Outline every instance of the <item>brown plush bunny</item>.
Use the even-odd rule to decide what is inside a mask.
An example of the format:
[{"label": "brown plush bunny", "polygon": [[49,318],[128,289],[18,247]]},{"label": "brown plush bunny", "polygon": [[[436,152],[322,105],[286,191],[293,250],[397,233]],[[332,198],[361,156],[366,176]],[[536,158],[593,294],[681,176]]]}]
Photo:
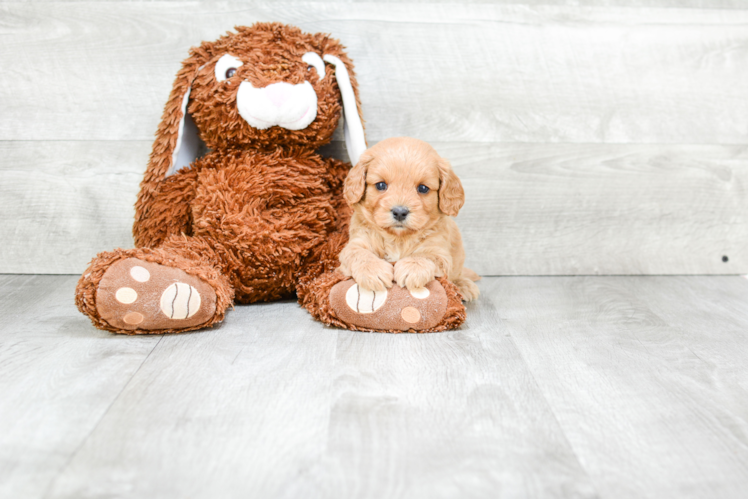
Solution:
[{"label": "brown plush bunny", "polygon": [[[338,41],[325,34],[307,34],[295,27],[274,23],[258,23],[192,49],[179,71],[163,115],[137,201],[133,233],[137,248],[102,253],[93,259],[76,287],[76,305],[99,328],[120,333],[164,333],[199,329],[221,321],[232,302],[245,303],[272,300],[298,293],[300,302],[324,323],[356,328],[357,321],[344,321],[330,308],[330,288],[345,278],[335,272],[337,256],[347,241],[350,210],[342,196],[343,181],[351,165],[315,153],[320,146],[329,143],[341,117],[345,116],[346,147],[354,165],[366,147],[353,65]],[[444,313],[436,329],[458,326],[464,318],[464,308]],[[457,293],[446,285],[454,302]]]}]

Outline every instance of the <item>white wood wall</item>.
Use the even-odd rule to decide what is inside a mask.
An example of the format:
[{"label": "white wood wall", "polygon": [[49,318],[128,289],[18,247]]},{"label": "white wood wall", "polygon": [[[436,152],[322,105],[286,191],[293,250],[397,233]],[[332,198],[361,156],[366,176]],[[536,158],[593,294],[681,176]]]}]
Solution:
[{"label": "white wood wall", "polygon": [[235,25],[277,20],[314,32],[329,32],[343,40],[356,64],[370,143],[403,134],[430,141],[451,161],[466,186],[467,204],[458,219],[467,243],[468,265],[484,275],[647,274],[748,273],[748,4],[735,1],[561,1],[445,3],[329,2],[88,2],[0,3],[0,273],[80,273],[95,252],[131,245],[132,208],[156,127],[176,71],[192,45],[215,38]]}]

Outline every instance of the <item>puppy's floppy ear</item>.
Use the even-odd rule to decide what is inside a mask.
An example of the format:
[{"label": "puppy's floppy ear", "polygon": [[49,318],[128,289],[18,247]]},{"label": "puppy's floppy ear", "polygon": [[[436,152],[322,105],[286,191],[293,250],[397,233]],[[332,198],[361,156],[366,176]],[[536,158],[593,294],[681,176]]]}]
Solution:
[{"label": "puppy's floppy ear", "polygon": [[345,142],[348,154],[353,165],[357,165],[363,152],[367,149],[362,117],[361,116],[357,85],[350,60],[342,52],[336,55],[325,53],[323,59],[335,67],[335,74],[337,83],[340,90],[343,103]]},{"label": "puppy's floppy ear", "polygon": [[465,197],[464,190],[460,180],[453,171],[450,162],[443,158],[439,158],[437,165],[439,170],[440,182],[439,190],[438,194],[439,198],[439,209],[445,214],[451,216],[456,216],[464,203]]},{"label": "puppy's floppy ear", "polygon": [[368,166],[374,158],[373,154],[367,149],[360,157],[359,161],[349,172],[345,180],[343,194],[348,204],[352,206],[360,201],[364,195],[366,187],[366,177]]}]

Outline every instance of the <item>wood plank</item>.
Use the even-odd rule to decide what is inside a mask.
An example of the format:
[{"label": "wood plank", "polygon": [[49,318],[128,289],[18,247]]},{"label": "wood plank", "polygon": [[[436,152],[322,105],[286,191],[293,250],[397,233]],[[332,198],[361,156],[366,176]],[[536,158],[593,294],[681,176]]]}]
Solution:
[{"label": "wood plank", "polygon": [[[567,6],[606,7],[613,6],[617,7],[650,8],[682,8],[745,10],[745,3],[741,0],[524,0],[520,2],[516,0],[465,0],[460,3],[471,4],[479,4],[483,3],[494,4],[548,5]],[[325,0],[325,3],[337,2],[344,3],[370,3],[372,0]],[[452,3],[452,0],[414,0],[410,3]],[[54,0],[58,3],[79,3],[87,0]],[[183,3],[185,0],[157,0],[160,2]],[[400,0],[378,0],[383,4],[396,3]],[[108,0],[109,3],[118,2],[131,2],[135,0]],[[6,3],[10,3],[15,0],[1,0]],[[315,2],[304,2],[310,4]]]},{"label": "wood plank", "polygon": [[41,497],[50,483],[65,466],[97,424],[160,339],[156,337],[114,337],[109,333],[95,330],[88,319],[78,313],[73,303],[73,292],[77,276],[0,276],[0,355],[0,497]]},{"label": "wood plank", "polygon": [[[459,498],[495,498],[598,497],[591,480],[570,448],[512,340],[504,332],[500,311],[487,301],[468,305],[468,325],[460,331],[428,335],[387,335],[341,332],[339,336],[329,436],[326,453],[284,493],[294,497]],[[491,294],[497,279],[482,281],[484,293]]]},{"label": "wood plank", "polygon": [[[748,245],[748,200],[743,186],[748,185],[748,149],[742,146],[497,144],[457,143],[435,143],[438,152],[451,160],[466,189],[467,202],[458,219],[466,243],[468,265],[485,275],[654,274],[748,273],[744,250]],[[15,243],[0,246],[0,272],[39,273],[80,273],[97,252],[118,247],[130,247],[133,205],[151,142],[68,142],[0,142],[0,233]],[[336,156],[343,152],[338,142],[326,151]]]},{"label": "wood plank", "polygon": [[183,335],[126,337],[96,331],[70,302],[75,276],[0,276],[0,313],[6,320],[0,330],[0,494],[7,496],[267,496],[387,496],[722,497],[741,496],[748,486],[747,376],[744,361],[748,348],[747,280],[740,277],[602,277],[488,278],[481,282],[482,298],[469,306],[468,323],[461,331],[423,336],[350,333],[321,327],[293,302],[237,307],[220,328]]},{"label": "wood plank", "polygon": [[495,308],[471,306],[469,327],[457,332],[424,336],[352,333],[324,328],[293,302],[237,307],[219,329],[186,335],[165,337],[49,491],[53,497],[174,496],[268,497],[491,496],[596,496],[589,479],[576,460],[510,338],[503,336]]},{"label": "wood plank", "polygon": [[748,350],[745,301],[748,296],[748,281],[738,277],[587,277],[553,279],[525,278],[502,279],[488,299],[501,311],[505,329],[513,338],[578,457],[602,497],[742,497],[748,487],[748,438],[745,355]]},{"label": "wood plank", "polygon": [[745,250],[748,246],[748,200],[744,188],[748,181],[748,149],[742,146],[599,145],[437,144],[440,154],[451,160],[466,189],[466,205],[457,219],[465,239],[468,266],[485,275],[693,274],[735,274],[748,272]]},{"label": "wood plank", "polygon": [[99,497],[125,496],[134,497],[174,496],[184,497],[279,496],[296,476],[312,466],[324,452],[329,428],[331,378],[337,341],[337,331],[324,328],[292,301],[238,307],[230,312],[221,327],[183,335],[166,336],[116,402],[48,492],[48,496]]},{"label": "wood plank", "polygon": [[0,231],[6,244],[0,246],[0,273],[81,273],[96,253],[118,247],[129,248],[133,246],[131,230],[138,187],[145,169],[151,144],[144,141],[136,142],[96,141],[54,142],[38,141],[6,142],[0,141],[0,155],[4,159],[0,164]]},{"label": "wood plank", "polygon": [[667,8],[604,6],[425,3],[268,3],[258,2],[160,2],[0,3],[0,34],[4,42],[0,50],[0,99],[5,105],[0,128],[0,140],[151,140],[176,71],[192,45],[215,38],[234,25],[273,20],[299,25],[305,30],[330,32],[342,39],[356,63],[370,140],[377,141],[390,136],[409,135],[432,141],[622,143],[744,143],[748,132],[747,66],[741,63],[741,48],[748,43],[748,9],[727,9]]}]

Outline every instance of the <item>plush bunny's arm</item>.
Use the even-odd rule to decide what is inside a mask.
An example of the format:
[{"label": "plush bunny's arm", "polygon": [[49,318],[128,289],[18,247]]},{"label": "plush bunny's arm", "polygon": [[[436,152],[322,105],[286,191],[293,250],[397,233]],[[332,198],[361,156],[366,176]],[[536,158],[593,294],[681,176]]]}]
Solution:
[{"label": "plush bunny's arm", "polygon": [[197,182],[197,171],[185,169],[176,174],[169,177],[156,186],[151,196],[147,213],[138,213],[133,228],[133,236],[137,247],[155,247],[160,245],[168,236],[182,234],[191,235],[191,216],[190,203],[195,197]]}]

